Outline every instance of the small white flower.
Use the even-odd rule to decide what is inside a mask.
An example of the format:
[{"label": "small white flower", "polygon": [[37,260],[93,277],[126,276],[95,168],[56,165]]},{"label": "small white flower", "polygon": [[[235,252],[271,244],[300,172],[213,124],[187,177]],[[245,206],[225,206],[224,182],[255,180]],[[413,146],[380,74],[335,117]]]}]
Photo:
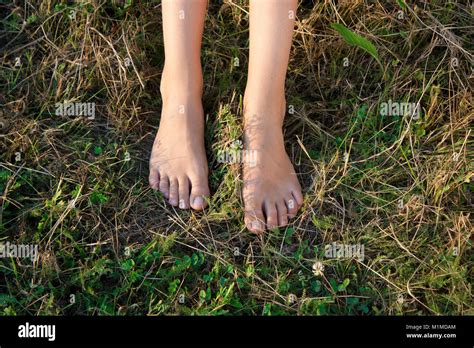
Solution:
[{"label": "small white flower", "polygon": [[235,142],[234,140],[230,146],[231,150],[241,150],[243,147],[242,141],[240,140],[235,140]]},{"label": "small white flower", "polygon": [[323,275],[324,270],[324,266],[320,261],[316,261],[313,265],[312,267],[313,273],[316,277],[317,276]]}]

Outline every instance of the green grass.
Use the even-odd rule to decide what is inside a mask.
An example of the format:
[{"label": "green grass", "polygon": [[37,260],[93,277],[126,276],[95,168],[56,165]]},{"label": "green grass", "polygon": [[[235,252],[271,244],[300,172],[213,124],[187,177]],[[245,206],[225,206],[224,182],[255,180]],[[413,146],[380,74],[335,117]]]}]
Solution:
[{"label": "green grass", "polygon": [[[287,228],[269,232],[259,237],[247,233],[243,223],[239,166],[217,163],[217,153],[241,136],[240,116],[248,58],[248,9],[246,1],[213,2],[208,8],[202,58],[205,80],[204,106],[207,117],[206,141],[210,168],[211,199],[209,209],[202,213],[176,211],[148,187],[148,158],[159,121],[160,101],[159,84],[163,60],[160,1],[91,2],[70,5],[60,1],[14,1],[2,6],[0,92],[0,243],[37,244],[41,255],[36,263],[20,258],[0,258],[0,313],[6,315],[91,314],[102,315],[215,314],[250,315],[369,315],[474,314],[472,295],[473,266],[472,239],[473,173],[472,102],[472,10],[464,5],[437,1],[420,1],[418,7],[399,1],[304,1],[300,3],[287,81],[288,114],[285,121],[286,148],[296,166],[306,199],[303,208]],[[380,115],[381,103],[390,101],[419,102],[422,108],[420,119]],[[365,260],[325,258],[325,246],[333,242],[365,245]],[[55,115],[55,104],[67,101],[96,103],[96,119]],[[336,22],[373,44],[380,63],[360,47],[349,45],[333,27]],[[325,267],[320,274],[313,274],[313,264],[318,261]],[[134,66],[124,66],[129,51]],[[22,65],[14,67],[18,56]]]}]

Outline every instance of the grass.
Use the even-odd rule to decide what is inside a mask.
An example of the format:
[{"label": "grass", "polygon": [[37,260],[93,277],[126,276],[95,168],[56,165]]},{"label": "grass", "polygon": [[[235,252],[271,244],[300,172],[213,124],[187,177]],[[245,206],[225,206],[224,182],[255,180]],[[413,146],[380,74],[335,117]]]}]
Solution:
[{"label": "grass", "polygon": [[[305,196],[304,207],[289,226],[257,237],[246,232],[243,222],[239,166],[217,163],[217,153],[239,139],[241,107],[248,59],[248,4],[244,1],[222,1],[210,3],[204,36],[202,59],[205,78],[204,104],[207,120],[206,138],[212,196],[209,209],[202,213],[176,211],[147,186],[148,158],[159,121],[160,104],[159,84],[163,60],[160,1],[84,1],[77,3],[14,0],[0,6],[3,19],[1,33],[0,242],[39,245],[39,259],[0,258],[0,312],[4,315],[157,315],[161,314],[302,315],[418,315],[433,314],[474,315],[472,288],[473,273],[472,232],[473,182],[472,91],[473,41],[472,8],[458,2],[418,1],[405,5],[403,1],[304,1],[300,2],[287,80],[288,114],[284,125],[287,149],[296,166]],[[334,242],[364,245],[365,259],[325,258],[325,246]],[[56,115],[56,104],[66,102],[95,103],[95,119]],[[420,118],[381,115],[381,105],[390,101],[420,103]],[[333,28],[337,22],[373,45],[380,63],[364,49],[350,44]],[[316,261],[323,265],[321,272],[312,272]]]}]

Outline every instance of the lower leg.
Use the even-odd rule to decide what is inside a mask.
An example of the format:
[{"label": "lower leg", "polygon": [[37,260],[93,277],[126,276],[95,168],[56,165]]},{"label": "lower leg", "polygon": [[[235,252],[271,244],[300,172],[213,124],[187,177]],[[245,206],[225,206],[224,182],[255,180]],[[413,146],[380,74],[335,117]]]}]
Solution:
[{"label": "lower leg", "polygon": [[207,2],[207,0],[162,0],[163,31],[165,55],[165,64],[162,81],[162,92],[166,95],[173,92],[170,88],[166,88],[171,84],[177,84],[194,92],[201,92],[202,88],[202,72],[200,59],[202,38]]},{"label": "lower leg", "polygon": [[294,20],[296,13],[297,0],[250,0],[250,51],[249,70],[246,91],[246,102],[253,102],[257,97],[262,100],[277,95],[284,97],[284,88],[294,25]]},{"label": "lower leg", "polygon": [[201,43],[207,0],[162,0],[164,46],[165,50],[165,67],[162,75],[161,90],[163,104],[159,129],[154,143],[150,160],[150,170],[149,181],[152,188],[160,190],[173,206],[184,208],[192,207],[197,210],[203,209],[206,205],[205,197],[209,195],[208,180],[208,168],[204,145],[204,117],[201,100],[203,84],[200,57]]},{"label": "lower leg", "polygon": [[250,52],[249,71],[244,100],[244,140],[246,149],[257,152],[257,165],[253,166],[243,163],[243,197],[245,208],[245,223],[252,232],[261,232],[265,227],[269,229],[288,224],[288,218],[294,216],[302,202],[301,189],[293,167],[285,151],[282,128],[286,105],[284,91],[285,81],[297,4],[297,0],[250,0]]}]

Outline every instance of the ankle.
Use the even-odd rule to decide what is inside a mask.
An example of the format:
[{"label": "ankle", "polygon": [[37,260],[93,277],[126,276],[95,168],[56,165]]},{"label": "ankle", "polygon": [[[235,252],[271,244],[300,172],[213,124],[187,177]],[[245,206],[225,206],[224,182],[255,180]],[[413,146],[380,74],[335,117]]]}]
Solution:
[{"label": "ankle", "polygon": [[284,93],[282,93],[277,96],[268,94],[263,92],[260,95],[251,93],[246,91],[243,103],[243,108],[244,130],[247,131],[257,129],[265,129],[269,131],[275,131],[280,132],[283,126],[283,122],[286,112],[286,102]]},{"label": "ankle", "polygon": [[164,100],[176,95],[182,96],[183,94],[201,98],[203,93],[203,79],[201,67],[184,67],[180,68],[173,65],[169,65],[165,64],[162,75],[160,86],[160,92]]},{"label": "ankle", "polygon": [[260,109],[267,110],[273,112],[280,111],[284,112],[286,107],[286,103],[285,92],[284,87],[274,86],[267,87],[262,85],[255,87],[251,85],[247,85],[245,91],[243,101],[244,110],[246,109],[250,110],[254,110],[258,111]]}]

